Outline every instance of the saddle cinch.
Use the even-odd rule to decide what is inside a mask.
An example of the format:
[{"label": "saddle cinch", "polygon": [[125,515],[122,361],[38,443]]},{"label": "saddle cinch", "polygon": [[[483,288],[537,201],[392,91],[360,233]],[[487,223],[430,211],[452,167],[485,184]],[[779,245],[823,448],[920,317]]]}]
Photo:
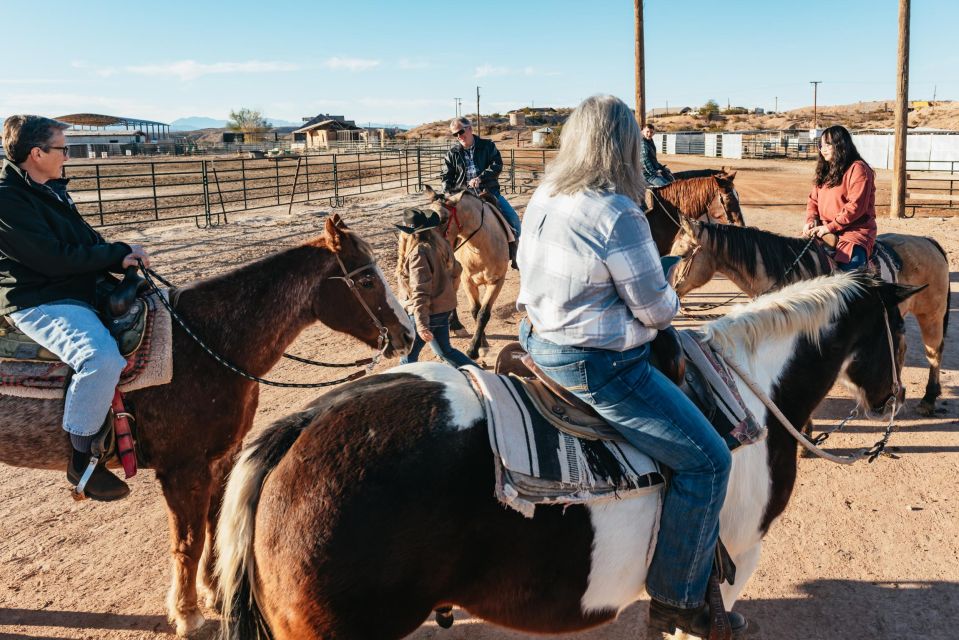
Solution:
[{"label": "saddle cinch", "polygon": [[[102,321],[116,341],[121,354],[129,360],[143,344],[148,325],[149,306],[143,297],[148,286],[146,281],[138,275],[136,266],[126,270],[123,280],[119,282],[111,277],[104,278],[97,286],[97,311]],[[136,473],[137,465],[133,427],[133,415],[128,411],[121,393],[116,390],[108,417],[110,428],[103,429],[94,445],[94,450],[98,457],[119,458],[127,479]],[[58,357],[34,341],[15,327],[8,317],[4,317],[0,325],[0,360],[25,362],[56,363],[60,362]]]}]

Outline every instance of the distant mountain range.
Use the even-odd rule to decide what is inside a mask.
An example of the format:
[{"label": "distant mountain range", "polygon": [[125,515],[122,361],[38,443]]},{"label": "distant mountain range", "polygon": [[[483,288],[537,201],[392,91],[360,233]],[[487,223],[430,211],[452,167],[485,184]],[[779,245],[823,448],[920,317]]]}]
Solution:
[{"label": "distant mountain range", "polygon": [[[228,120],[199,116],[180,118],[170,123],[171,130],[176,131],[190,131],[208,128],[226,128]],[[393,123],[389,124],[374,122],[369,123],[357,123],[358,126],[369,126],[375,128],[386,128],[397,127],[401,129],[411,129],[411,125]],[[298,128],[304,124],[303,122],[294,122],[281,119],[276,119],[267,117],[266,119],[275,127],[294,127]]]}]

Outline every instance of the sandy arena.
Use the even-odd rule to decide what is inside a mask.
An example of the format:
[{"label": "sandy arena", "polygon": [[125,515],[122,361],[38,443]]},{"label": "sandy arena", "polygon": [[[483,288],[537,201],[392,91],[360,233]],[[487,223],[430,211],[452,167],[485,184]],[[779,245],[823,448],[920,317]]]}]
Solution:
[{"label": "sandy arena", "polygon": [[[943,394],[935,418],[920,418],[914,410],[925,384],[928,369],[914,319],[908,317],[908,350],[904,375],[908,400],[891,443],[895,456],[846,468],[816,459],[800,459],[798,483],[790,505],[768,534],[761,563],[736,608],[753,620],[751,639],[955,639],[959,633],[959,441],[959,218],[939,216],[890,221],[880,205],[879,231],[933,236],[949,252],[953,299],[942,373]],[[142,471],[132,482],[133,495],[117,504],[75,503],[70,499],[64,474],[0,466],[0,639],[72,638],[153,639],[174,637],[166,618],[165,600],[170,578],[165,505],[151,471]],[[147,245],[154,257],[154,269],[177,283],[212,275],[320,233],[329,207],[299,205],[287,216],[286,206],[230,216],[228,225],[199,230],[191,222],[106,230],[106,236]],[[747,224],[786,234],[799,234],[805,201],[813,171],[812,162],[732,161]],[[396,252],[392,225],[404,207],[424,203],[423,196],[402,194],[351,200],[337,211],[374,246],[384,271],[391,279]],[[529,637],[484,624],[457,610],[454,628],[444,631],[430,621],[409,637],[418,640],[500,640]],[[369,350],[318,326],[305,331],[290,351],[308,357],[344,360],[365,356]],[[487,331],[493,350],[483,361],[492,365],[497,351],[515,336],[519,316],[514,307],[518,284],[517,272],[511,271]],[[254,432],[304,405],[317,391],[263,387]],[[614,624],[562,638],[617,640],[636,637],[645,620],[644,602],[628,608]],[[842,452],[872,445],[880,437],[881,423],[858,420],[827,443]],[[339,374],[282,361],[269,375],[270,379],[310,382]],[[815,414],[819,424],[834,422],[847,414],[853,402],[837,387]],[[735,290],[722,278],[688,298],[688,305],[725,299]],[[718,165],[707,158],[663,158],[674,170]],[[211,639],[218,629],[217,613],[204,609],[208,622],[194,637]],[[877,203],[889,202],[889,172],[879,172]],[[522,214],[528,195],[507,196]],[[699,320],[680,318],[677,326],[695,326]],[[370,602],[370,615],[377,615],[376,602]],[[453,342],[465,350],[466,339]],[[381,372],[396,362],[380,364]]]}]

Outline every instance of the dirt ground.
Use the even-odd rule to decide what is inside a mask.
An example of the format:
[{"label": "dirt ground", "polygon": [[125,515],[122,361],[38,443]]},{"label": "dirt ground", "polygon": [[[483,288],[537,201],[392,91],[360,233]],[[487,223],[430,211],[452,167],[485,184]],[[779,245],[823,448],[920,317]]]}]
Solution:
[{"label": "dirt ground", "polygon": [[[927,369],[914,319],[908,321],[908,353],[904,374],[909,399],[891,443],[896,457],[844,468],[816,459],[800,459],[798,483],[790,505],[770,531],[760,565],[737,608],[754,621],[751,637],[765,639],[850,638],[956,638],[959,630],[959,499],[955,489],[959,471],[959,313],[959,221],[951,216],[890,220],[880,215],[880,231],[933,236],[949,251],[953,295],[949,338],[943,364],[941,412],[933,418],[920,418],[913,409],[925,385]],[[0,639],[68,638],[153,639],[171,637],[164,604],[170,577],[165,507],[151,471],[143,471],[132,481],[133,495],[118,504],[73,503],[63,474],[0,466]],[[177,283],[211,275],[319,233],[330,208],[299,206],[290,217],[284,207],[230,216],[229,224],[198,230],[191,222],[108,230],[110,236],[147,245],[153,251],[155,269]],[[782,233],[798,233],[812,170],[812,163],[736,161],[738,187],[747,223]],[[390,227],[405,206],[422,202],[422,196],[404,194],[350,201],[338,211],[373,244],[389,278],[395,258],[395,239]],[[498,640],[528,637],[486,625],[457,610],[456,623],[448,632],[427,621],[411,638]],[[514,307],[519,277],[512,271],[495,310],[488,334],[494,351],[485,360],[491,364],[497,350],[515,337],[518,315]],[[347,359],[367,353],[364,345],[344,346],[341,338],[317,326],[299,337],[291,351],[307,356]],[[255,431],[303,406],[316,392],[263,387]],[[567,638],[612,640],[636,637],[646,611],[642,602],[626,610],[616,623]],[[880,423],[859,420],[829,441],[839,451],[869,446],[879,437]],[[820,424],[840,419],[852,407],[849,397],[838,387],[816,413]],[[272,379],[306,381],[336,375],[284,361],[269,375]],[[719,279],[687,301],[692,304],[724,299],[734,290],[729,282]],[[708,166],[706,158],[665,158],[674,169]],[[210,638],[217,627],[215,612],[204,611],[209,621],[198,636]],[[521,213],[529,194],[510,197]],[[888,203],[888,188],[881,187],[877,202]],[[695,326],[699,320],[679,319],[678,326]]]}]

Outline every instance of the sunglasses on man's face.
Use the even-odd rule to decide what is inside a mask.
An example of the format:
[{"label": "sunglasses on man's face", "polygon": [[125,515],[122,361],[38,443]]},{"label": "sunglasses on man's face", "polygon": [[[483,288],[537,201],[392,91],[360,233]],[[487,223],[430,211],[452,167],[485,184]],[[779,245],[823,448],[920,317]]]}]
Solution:
[{"label": "sunglasses on man's face", "polygon": [[451,135],[454,137],[458,137],[464,134],[466,130],[465,128],[452,133]]},{"label": "sunglasses on man's face", "polygon": [[49,146],[44,149],[48,154],[53,150],[60,150],[64,157],[69,156],[69,152],[70,148],[69,146]]}]

